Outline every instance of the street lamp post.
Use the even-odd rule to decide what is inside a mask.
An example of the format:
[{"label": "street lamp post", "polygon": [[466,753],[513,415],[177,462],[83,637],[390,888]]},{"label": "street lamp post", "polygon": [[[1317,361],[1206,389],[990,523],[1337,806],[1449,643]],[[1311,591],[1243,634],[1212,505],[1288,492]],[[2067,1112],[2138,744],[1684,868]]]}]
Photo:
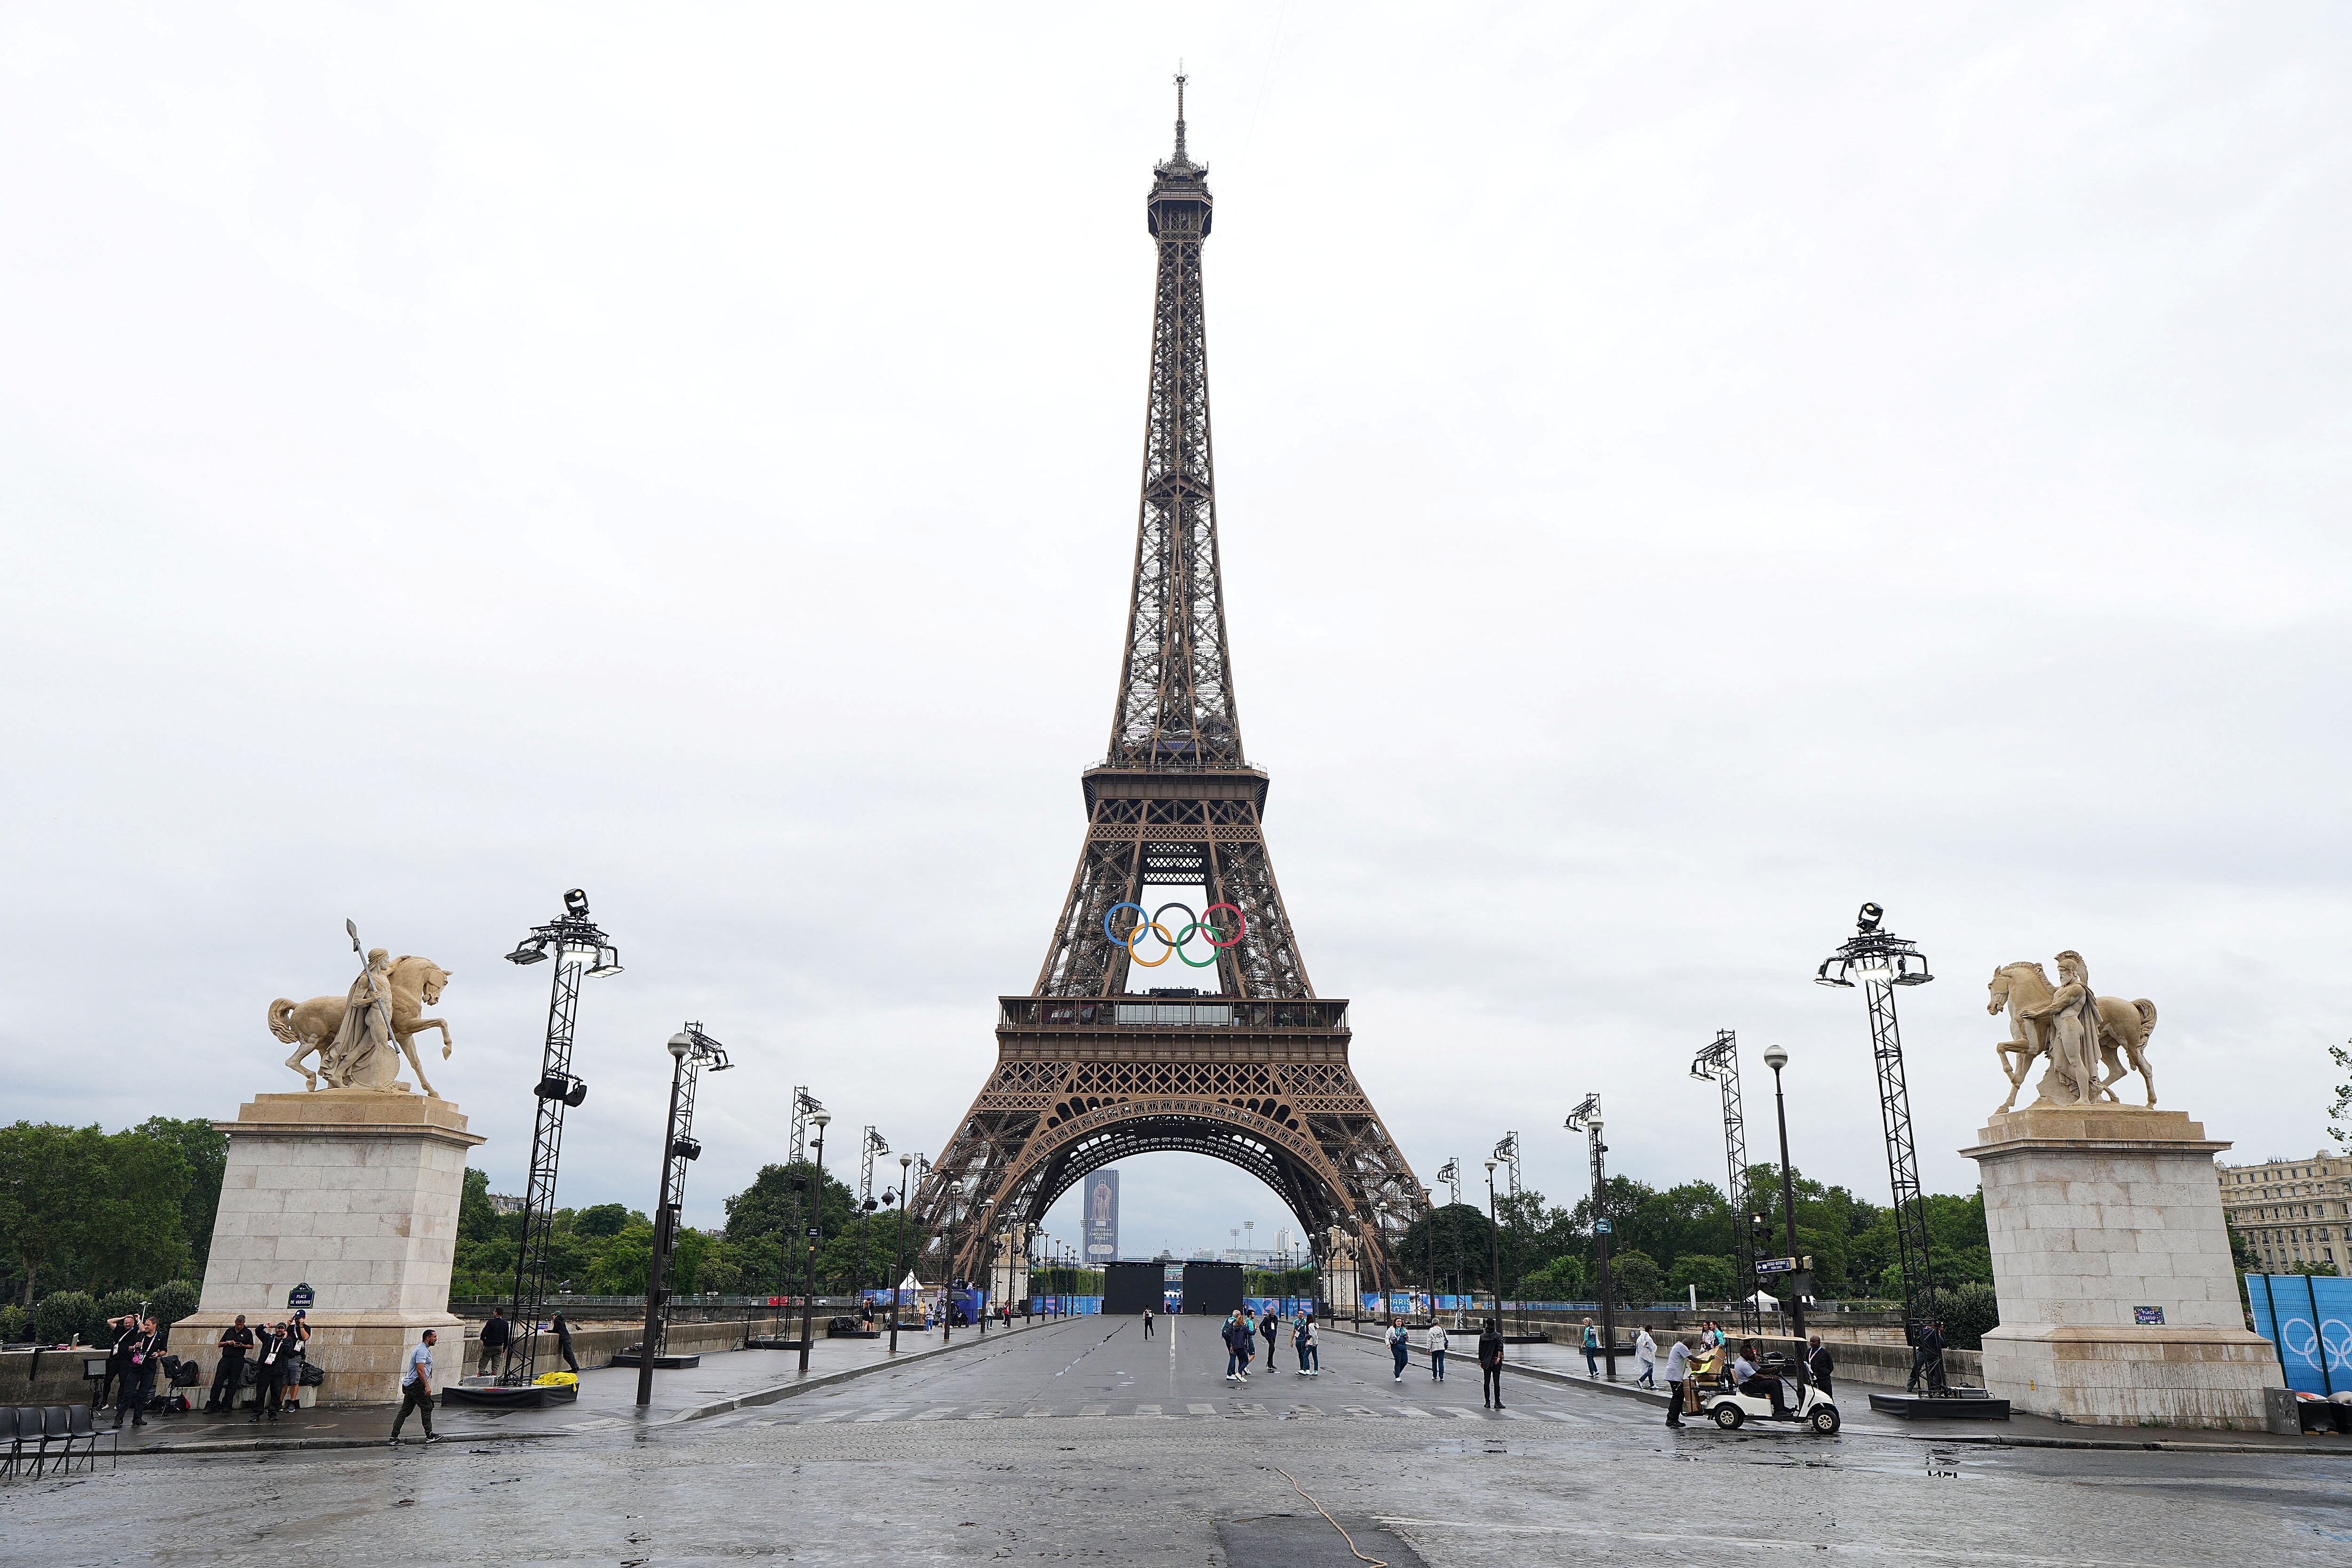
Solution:
[{"label": "street lamp post", "polygon": [[1777,1044],[1769,1047],[1763,1057],[1774,1076],[1780,1155],[1780,1173],[1788,1255],[1790,1259],[1790,1314],[1797,1343],[1798,1382],[1801,1392],[1806,1385],[1809,1369],[1802,1299],[1803,1272],[1796,1265],[1798,1241],[1785,1102],[1781,1087],[1781,1072],[1788,1060],[1788,1052]]},{"label": "street lamp post", "polygon": [[961,1196],[965,1190],[963,1181],[960,1178],[950,1182],[947,1188],[948,1202],[943,1208],[946,1219],[942,1264],[942,1306],[941,1321],[943,1344],[951,1342],[952,1316],[954,1308],[954,1278],[952,1272],[955,1255],[954,1242],[955,1226],[953,1200]]},{"label": "street lamp post", "polygon": [[1614,1380],[1613,1296],[1609,1269],[1609,1243],[1612,1227],[1606,1206],[1604,1126],[1598,1092],[1588,1095],[1569,1115],[1564,1125],[1570,1132],[1583,1131],[1588,1137],[1591,1180],[1591,1205],[1597,1256],[1598,1284],[1602,1315],[1601,1349],[1610,1380]]},{"label": "street lamp post", "polygon": [[987,1292],[993,1283],[992,1273],[994,1252],[995,1234],[991,1222],[995,1199],[991,1198],[981,1201],[978,1218],[982,1241],[980,1258],[982,1266],[980,1273],[981,1292],[977,1301],[978,1328],[982,1337],[985,1337],[988,1311]]},{"label": "street lamp post", "polygon": [[1423,1188],[1428,1229],[1425,1236],[1424,1255],[1424,1283],[1429,1300],[1431,1321],[1434,1324],[1437,1316],[1433,1248],[1436,1208],[1433,1203],[1433,1189]]},{"label": "street lamp post", "polygon": [[681,1032],[671,1037],[667,1047],[673,1058],[673,1072],[663,1145],[659,1194],[654,1229],[654,1250],[646,1294],[646,1320],[640,1352],[636,1403],[640,1409],[650,1405],[656,1351],[661,1338],[666,1269],[671,1249],[674,1217],[669,1199],[669,1175],[677,1136],[677,1113],[686,1060],[694,1044],[688,1036]]},{"label": "street lamp post", "polygon": [[820,1109],[808,1118],[817,1131],[814,1148],[814,1169],[811,1202],[807,1211],[810,1222],[806,1227],[806,1258],[802,1330],[800,1337],[799,1370],[804,1373],[810,1367],[815,1259],[821,1232],[824,1131],[831,1120],[830,1113]]},{"label": "street lamp post", "polygon": [[1489,1190],[1491,1273],[1490,1277],[1494,1296],[1494,1309],[1498,1330],[1502,1312],[1502,1279],[1499,1258],[1499,1227],[1496,1211],[1494,1175],[1497,1163],[1495,1160],[1485,1161]]},{"label": "street lamp post", "polygon": [[895,1355],[898,1350],[901,1290],[905,1267],[907,1188],[910,1184],[910,1173],[915,1156],[902,1153],[899,1158],[902,1174],[897,1197],[898,1207],[898,1242],[892,1280],[892,1298],[889,1353]]}]

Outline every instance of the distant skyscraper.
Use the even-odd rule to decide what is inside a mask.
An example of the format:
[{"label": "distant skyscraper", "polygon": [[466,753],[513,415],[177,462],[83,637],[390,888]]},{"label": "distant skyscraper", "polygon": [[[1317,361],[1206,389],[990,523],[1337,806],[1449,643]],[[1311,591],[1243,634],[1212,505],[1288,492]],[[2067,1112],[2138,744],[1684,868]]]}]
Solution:
[{"label": "distant skyscraper", "polygon": [[1085,1179],[1082,1225],[1084,1255],[1087,1265],[1096,1267],[1118,1258],[1118,1173],[1115,1168],[1093,1172]]}]

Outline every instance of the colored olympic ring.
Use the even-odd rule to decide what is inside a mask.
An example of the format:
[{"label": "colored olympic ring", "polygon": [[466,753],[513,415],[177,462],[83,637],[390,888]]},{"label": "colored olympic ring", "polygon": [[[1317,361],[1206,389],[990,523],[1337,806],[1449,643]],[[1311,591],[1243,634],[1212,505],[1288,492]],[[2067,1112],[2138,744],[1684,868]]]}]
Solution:
[{"label": "colored olympic ring", "polygon": [[[1196,934],[1202,936],[1213,950],[1235,947],[1245,930],[1245,917],[1238,908],[1229,903],[1212,904],[1202,915],[1213,915],[1220,910],[1230,910],[1235,918],[1230,928],[1193,915],[1188,905],[1173,900],[1147,914],[1139,904],[1121,900],[1105,913],[1104,929],[1107,940],[1127,948],[1130,960],[1145,968],[1163,965],[1171,952],[1192,967],[1212,967],[1216,962],[1215,952],[1201,961],[1192,960],[1185,950],[1186,943]],[[1139,955],[1136,946],[1147,931],[1160,940],[1164,949],[1159,958],[1146,960]],[[1120,910],[1133,910],[1139,918],[1123,937],[1112,929],[1113,919]],[[1181,910],[1188,920],[1173,936],[1159,918],[1171,910]]]}]

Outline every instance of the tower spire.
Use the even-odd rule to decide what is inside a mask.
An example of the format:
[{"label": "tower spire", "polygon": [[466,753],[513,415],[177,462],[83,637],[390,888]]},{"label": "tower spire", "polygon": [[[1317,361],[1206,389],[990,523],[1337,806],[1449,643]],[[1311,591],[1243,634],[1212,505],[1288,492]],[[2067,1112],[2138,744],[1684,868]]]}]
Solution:
[{"label": "tower spire", "polygon": [[1176,119],[1173,163],[1180,165],[1189,163],[1186,146],[1186,126],[1184,108],[1184,92],[1188,78],[1180,60],[1180,68],[1174,79],[1177,93],[1177,115]]}]

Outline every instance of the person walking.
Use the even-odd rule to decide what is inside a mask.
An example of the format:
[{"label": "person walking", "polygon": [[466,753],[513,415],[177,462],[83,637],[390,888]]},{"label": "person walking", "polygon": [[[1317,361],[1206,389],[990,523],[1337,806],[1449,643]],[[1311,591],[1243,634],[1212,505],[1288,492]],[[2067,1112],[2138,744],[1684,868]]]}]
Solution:
[{"label": "person walking", "polygon": [[226,1412],[232,1409],[241,1390],[245,1365],[255,1338],[243,1314],[237,1314],[232,1326],[224,1330],[217,1342],[219,1356],[205,1410],[207,1414]]},{"label": "person walking", "polygon": [[1394,1372],[1393,1381],[1401,1384],[1409,1361],[1410,1333],[1402,1322],[1392,1322],[1385,1337],[1393,1357]]},{"label": "person walking", "polygon": [[1504,1408],[1501,1382],[1504,1355],[1504,1342],[1496,1318],[1487,1318],[1478,1340],[1477,1359],[1482,1371],[1482,1401],[1488,1407],[1498,1410]]},{"label": "person walking", "polygon": [[1311,1313],[1304,1313],[1296,1321],[1293,1331],[1293,1345],[1298,1374],[1304,1376],[1318,1375],[1319,1371],[1316,1351],[1314,1326]]},{"label": "person walking", "polygon": [[1244,1321],[1242,1312],[1237,1308],[1226,1320],[1220,1333],[1228,1350],[1228,1381],[1244,1382],[1247,1377],[1247,1367],[1254,1349],[1255,1336]]},{"label": "person walking", "polygon": [[429,1444],[438,1440],[432,1425],[434,1358],[433,1350],[437,1341],[437,1331],[428,1329],[423,1333],[420,1342],[408,1352],[401,1383],[403,1399],[387,1444],[398,1447],[400,1431],[412,1409],[418,1412],[425,1433],[425,1441]]},{"label": "person walking", "polygon": [[1669,1346],[1666,1363],[1666,1375],[1671,1396],[1666,1423],[1669,1427],[1680,1427],[1690,1373],[1691,1348],[1686,1339],[1677,1336]]},{"label": "person walking", "polygon": [[550,1327],[557,1341],[558,1349],[568,1371],[577,1376],[581,1370],[575,1355],[571,1329],[562,1310],[553,1313]]},{"label": "person walking", "polygon": [[1588,1375],[1597,1378],[1599,1374],[1598,1357],[1600,1343],[1598,1332],[1591,1320],[1587,1317],[1582,1322],[1580,1338],[1582,1352],[1588,1366]]},{"label": "person walking", "polygon": [[152,1381],[155,1363],[156,1325],[152,1317],[128,1316],[112,1321],[122,1325],[109,1361],[119,1355],[122,1365],[115,1400],[113,1428],[120,1431],[126,1411],[131,1414],[134,1427],[145,1426],[145,1406]]},{"label": "person walking", "polygon": [[[494,1306],[491,1318],[483,1323],[479,1337],[479,1344],[482,1356],[480,1370],[483,1375],[489,1375],[502,1364],[506,1349],[511,1342],[513,1325],[504,1318],[503,1308]],[[459,1371],[463,1370],[461,1354]]]},{"label": "person walking", "polygon": [[1148,1342],[1155,1337],[1155,1322],[1153,1311],[1147,1306],[1142,1312],[1142,1325],[1144,1337]]},{"label": "person walking", "polygon": [[1444,1382],[1445,1357],[1449,1343],[1449,1337],[1444,1326],[1433,1319],[1426,1333],[1426,1347],[1430,1355],[1433,1382]]},{"label": "person walking", "polygon": [[1654,1390],[1656,1386],[1654,1376],[1656,1366],[1656,1346],[1654,1339],[1645,1326],[1638,1330],[1635,1344],[1635,1358],[1638,1370],[1636,1384]]},{"label": "person walking", "polygon": [[1825,1400],[1832,1397],[1834,1363],[1831,1351],[1823,1343],[1819,1333],[1810,1336],[1811,1352],[1808,1359],[1809,1380]]},{"label": "person walking", "polygon": [[1279,1334],[1279,1322],[1275,1310],[1270,1306],[1263,1315],[1257,1326],[1257,1331],[1265,1339],[1269,1374],[1276,1370],[1275,1361]]}]

